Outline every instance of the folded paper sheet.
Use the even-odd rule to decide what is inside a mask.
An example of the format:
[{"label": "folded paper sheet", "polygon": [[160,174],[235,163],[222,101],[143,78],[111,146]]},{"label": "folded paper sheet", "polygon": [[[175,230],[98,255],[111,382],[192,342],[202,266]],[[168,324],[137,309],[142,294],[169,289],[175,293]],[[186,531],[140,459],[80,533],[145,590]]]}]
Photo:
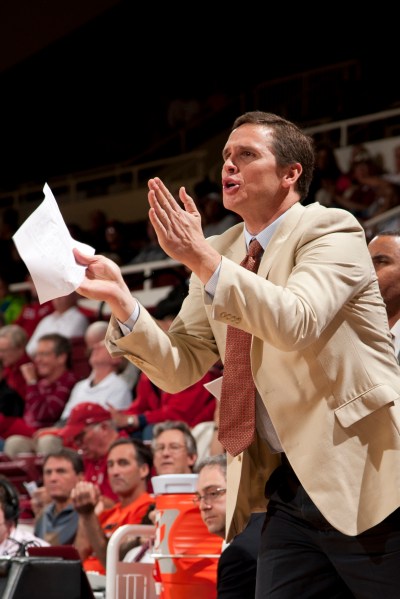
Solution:
[{"label": "folded paper sheet", "polygon": [[14,243],[31,276],[36,289],[40,303],[69,294],[78,288],[85,275],[85,267],[76,263],[72,249],[77,248],[85,254],[93,255],[96,251],[88,245],[75,240],[71,236],[50,188],[46,182],[43,189],[45,197],[42,203],[38,207],[25,221],[13,236]]}]

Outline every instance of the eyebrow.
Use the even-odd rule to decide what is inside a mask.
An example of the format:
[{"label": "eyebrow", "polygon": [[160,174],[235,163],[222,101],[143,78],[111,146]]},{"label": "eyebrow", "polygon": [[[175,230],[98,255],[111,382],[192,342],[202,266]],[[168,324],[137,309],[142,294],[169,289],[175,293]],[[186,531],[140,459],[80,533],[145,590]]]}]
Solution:
[{"label": "eyebrow", "polygon": [[214,483],[202,488],[201,490],[202,492],[206,492],[212,489],[216,488],[220,488],[221,484],[219,483]]}]

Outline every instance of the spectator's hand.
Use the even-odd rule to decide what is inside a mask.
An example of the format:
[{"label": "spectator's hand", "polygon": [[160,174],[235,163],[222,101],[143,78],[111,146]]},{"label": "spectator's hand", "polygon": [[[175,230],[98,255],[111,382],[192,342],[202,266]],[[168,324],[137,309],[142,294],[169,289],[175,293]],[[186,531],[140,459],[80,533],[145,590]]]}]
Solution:
[{"label": "spectator's hand", "polygon": [[[128,421],[128,415],[115,408],[115,407],[108,403],[107,404],[107,408],[109,411],[111,415],[112,420],[117,427],[120,428],[124,428],[128,426],[127,419]],[[129,425],[129,428],[132,428],[132,426],[133,425]],[[134,426],[133,426],[134,429],[136,427]]]},{"label": "spectator's hand", "polygon": [[36,517],[47,504],[51,502],[51,499],[46,490],[44,486],[37,488],[33,493],[31,499],[31,507],[33,512]]},{"label": "spectator's hand", "polygon": [[100,491],[97,486],[90,482],[80,480],[71,492],[71,499],[76,510],[80,514],[91,514],[94,510],[100,498]]},{"label": "spectator's hand", "polygon": [[25,381],[28,385],[36,384],[37,382],[38,377],[35,365],[31,362],[30,362],[23,364],[20,366],[20,370]]}]

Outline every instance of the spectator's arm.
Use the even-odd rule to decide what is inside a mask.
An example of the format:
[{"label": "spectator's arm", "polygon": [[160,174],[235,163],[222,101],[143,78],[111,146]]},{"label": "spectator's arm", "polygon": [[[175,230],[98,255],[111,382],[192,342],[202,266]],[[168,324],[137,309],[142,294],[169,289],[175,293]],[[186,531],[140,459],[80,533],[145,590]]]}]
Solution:
[{"label": "spectator's arm", "polygon": [[82,560],[88,557],[91,553],[95,553],[97,557],[105,568],[106,562],[107,540],[104,534],[97,516],[95,512],[95,507],[99,500],[99,489],[90,482],[80,481],[71,492],[71,498],[75,508],[79,515],[78,528],[74,544],[78,551]]}]

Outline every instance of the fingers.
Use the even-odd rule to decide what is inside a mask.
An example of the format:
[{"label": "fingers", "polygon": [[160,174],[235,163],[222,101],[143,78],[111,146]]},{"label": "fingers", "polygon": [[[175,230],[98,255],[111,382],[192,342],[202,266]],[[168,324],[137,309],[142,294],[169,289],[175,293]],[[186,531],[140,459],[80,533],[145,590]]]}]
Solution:
[{"label": "fingers", "polygon": [[148,184],[150,192],[156,203],[162,208],[166,210],[169,206],[173,209],[179,208],[178,204],[173,196],[163,182],[158,178],[153,178],[155,179],[150,179]]},{"label": "fingers", "polygon": [[[178,202],[165,185],[159,178],[149,179],[149,192],[148,196],[150,205],[156,215],[159,222],[162,223],[164,215],[169,212],[177,212],[182,210],[182,209]],[[182,186],[179,190],[179,198],[185,211],[200,218],[200,214],[194,201],[190,195],[186,191],[185,187]]]}]

